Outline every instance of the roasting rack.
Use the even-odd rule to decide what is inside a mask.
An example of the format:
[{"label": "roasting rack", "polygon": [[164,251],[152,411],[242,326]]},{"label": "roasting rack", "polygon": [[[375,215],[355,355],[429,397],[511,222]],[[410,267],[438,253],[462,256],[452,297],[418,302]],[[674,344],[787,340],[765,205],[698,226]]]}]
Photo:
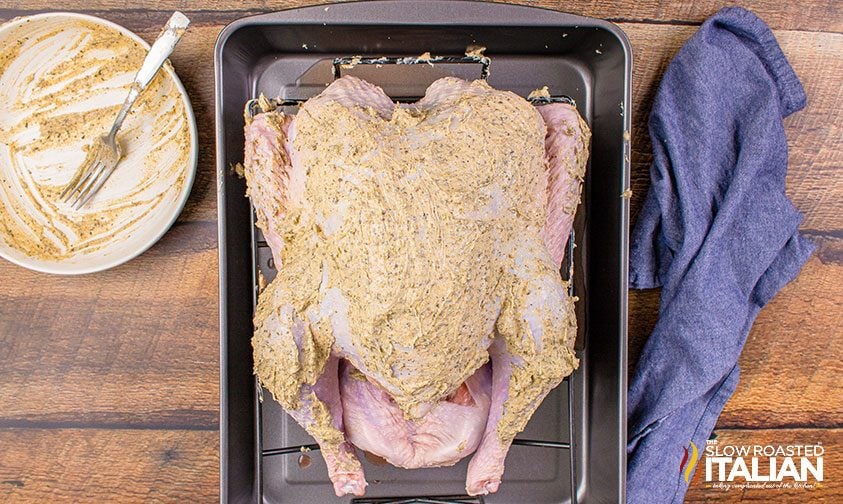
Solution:
[{"label": "roasting rack", "polygon": [[[491,61],[489,57],[477,55],[453,56],[428,56],[417,57],[389,57],[383,56],[375,58],[371,57],[351,56],[339,57],[332,59],[332,75],[334,79],[341,77],[343,70],[350,70],[357,66],[373,65],[379,67],[386,65],[457,64],[477,64],[481,65],[480,79],[486,80],[490,74]],[[251,118],[263,111],[267,104],[273,109],[289,107],[298,107],[309,98],[252,98],[246,103],[245,112],[247,116]],[[565,103],[576,106],[574,99],[566,95],[533,96],[526,98],[532,103],[538,106],[553,103]],[[420,96],[403,96],[393,98],[400,102],[414,102],[420,99]]]},{"label": "roasting rack", "polygon": [[[486,80],[490,73],[491,59],[481,54],[467,54],[463,56],[377,57],[348,56],[333,58],[332,63],[332,78],[336,79],[342,76],[342,71],[351,69],[359,65],[373,65],[379,68],[384,65],[480,64],[480,78]],[[264,502],[264,459],[269,457],[302,455],[320,449],[318,444],[299,444],[283,447],[264,447],[263,432],[263,388],[255,377],[256,396],[255,405],[257,460],[257,483],[259,502]],[[575,459],[576,450],[574,424],[572,374],[565,378],[564,382],[567,389],[568,442],[516,438],[512,447],[538,448],[560,450],[567,452],[570,471],[569,476],[571,503],[579,502],[577,494],[577,479]],[[269,247],[256,223],[256,217],[253,207],[251,217],[253,289],[252,306],[256,308],[261,274],[268,281],[275,276],[275,267]],[[432,496],[399,497],[353,498],[351,504],[485,504],[484,496],[451,495]],[[286,112],[293,112],[309,98],[270,98],[261,97],[248,100],[244,112],[247,117],[252,118],[259,113],[282,108]],[[575,244],[575,234],[572,229],[560,274],[568,283],[569,296],[575,296],[573,276],[573,255]],[[552,103],[565,103],[576,106],[575,101],[568,95],[543,95],[526,98],[536,107]],[[421,96],[401,96],[392,98],[399,102],[416,102]]]}]

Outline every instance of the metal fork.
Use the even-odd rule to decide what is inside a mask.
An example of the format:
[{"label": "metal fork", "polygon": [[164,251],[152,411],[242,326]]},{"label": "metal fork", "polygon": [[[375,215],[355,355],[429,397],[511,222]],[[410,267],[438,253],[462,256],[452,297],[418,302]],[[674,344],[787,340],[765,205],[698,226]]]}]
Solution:
[{"label": "metal fork", "polygon": [[134,79],[128,94],[108,134],[97,138],[89,151],[85,161],[60,195],[61,201],[70,202],[71,208],[78,209],[85,205],[100,189],[118,165],[122,155],[121,147],[116,137],[119,129],[138,97],[149,84],[171,53],[189,24],[188,18],[178,10],[171,16],[163,30],[151,47]]}]

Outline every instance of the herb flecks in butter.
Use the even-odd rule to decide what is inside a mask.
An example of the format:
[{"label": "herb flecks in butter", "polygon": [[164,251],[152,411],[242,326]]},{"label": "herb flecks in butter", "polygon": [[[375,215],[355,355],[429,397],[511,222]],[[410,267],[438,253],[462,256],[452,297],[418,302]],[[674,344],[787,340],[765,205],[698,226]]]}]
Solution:
[{"label": "herb flecks in butter", "polygon": [[[276,194],[279,204],[258,207],[258,226],[284,241],[275,251],[280,268],[277,276],[261,294],[255,320],[255,373],[288,411],[302,406],[301,390],[313,384],[333,349],[369,379],[386,389],[408,418],[416,418],[430,405],[448,396],[489,359],[489,344],[495,338],[501,338],[511,354],[524,362],[514,367],[498,433],[502,441],[510,440],[529,418],[535,403],[577,365],[571,348],[576,331],[572,302],[539,233],[546,219],[545,125],[537,111],[524,98],[491,89],[484,81],[470,84],[472,92],[451,93],[435,108],[396,106],[387,117],[374,109],[316,100],[305,104],[295,118],[294,156],[305,172],[303,195]],[[272,187],[254,186],[263,177],[249,163],[245,166],[250,195],[265,202]],[[286,116],[273,113],[264,127],[282,136]],[[531,330],[541,332],[541,351],[530,335]]]}]

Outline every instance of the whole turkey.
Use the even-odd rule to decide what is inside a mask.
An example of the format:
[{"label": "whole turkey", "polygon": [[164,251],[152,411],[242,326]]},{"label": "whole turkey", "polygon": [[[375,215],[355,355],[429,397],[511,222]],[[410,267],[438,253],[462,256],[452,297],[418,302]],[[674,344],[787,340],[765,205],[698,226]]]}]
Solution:
[{"label": "whole turkey", "polygon": [[484,81],[436,80],[416,104],[395,104],[379,87],[347,75],[301,106],[295,117],[274,110],[259,114],[246,124],[245,175],[258,223],[273,251],[278,276],[261,292],[254,319],[254,371],[264,387],[320,445],[336,495],[363,495],[367,484],[354,446],[404,468],[452,465],[472,452],[465,489],[471,495],[493,493],[499,488],[508,449],[546,395],[579,365],[573,351],[576,332],[574,302],[558,272],[579,200],[591,133],[573,106],[559,103],[535,107],[514,93],[493,89]]}]

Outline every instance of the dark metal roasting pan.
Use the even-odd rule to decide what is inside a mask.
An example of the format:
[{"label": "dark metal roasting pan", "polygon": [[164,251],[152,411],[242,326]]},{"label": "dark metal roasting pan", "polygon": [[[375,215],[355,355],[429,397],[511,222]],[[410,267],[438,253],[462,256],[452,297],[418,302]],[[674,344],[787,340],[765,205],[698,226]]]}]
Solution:
[{"label": "dark metal roasting pan", "polygon": [[[632,56],[628,40],[620,29],[609,22],[531,7],[464,1],[416,1],[388,0],[325,5],[277,12],[238,20],[223,29],[216,45],[216,122],[220,266],[220,461],[221,500],[225,502],[329,503],[617,503],[625,500],[628,199]],[[569,250],[575,264],[572,291],[579,297],[577,353],[581,367],[548,396],[510,451],[500,492],[486,497],[464,496],[467,459],[452,467],[410,471],[373,463],[361,457],[369,483],[366,498],[335,497],[319,451],[309,452],[310,466],[301,468],[301,450],[314,442],[281,408],[255,382],[250,341],[258,270],[269,279],[275,275],[270,251],[254,224],[251,206],[245,195],[245,181],[234,174],[233,165],[243,161],[244,104],[262,93],[288,108],[320,92],[339,72],[357,75],[379,85],[397,101],[418,99],[432,81],[447,74],[467,78],[486,77],[493,87],[525,95],[545,85],[558,100],[573,99],[594,133],[588,172]],[[434,64],[357,64],[353,69],[341,64],[346,57],[390,58],[389,63],[405,62],[426,52],[444,58]],[[469,45],[485,46],[489,61],[462,57]]]}]

